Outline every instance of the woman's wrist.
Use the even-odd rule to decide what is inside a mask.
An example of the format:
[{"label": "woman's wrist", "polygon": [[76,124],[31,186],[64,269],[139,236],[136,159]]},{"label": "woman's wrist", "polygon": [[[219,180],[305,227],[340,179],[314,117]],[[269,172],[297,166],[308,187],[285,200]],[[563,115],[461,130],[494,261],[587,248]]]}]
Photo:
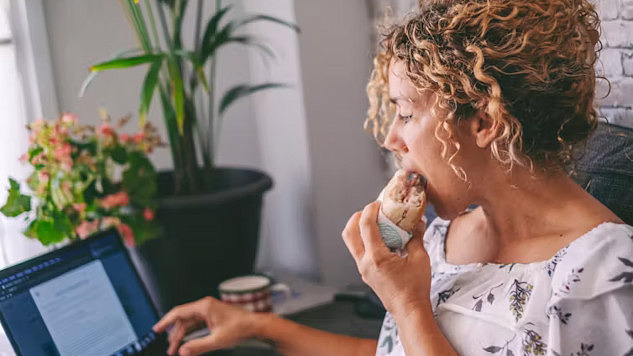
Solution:
[{"label": "woman's wrist", "polygon": [[433,311],[431,305],[430,300],[403,300],[394,304],[392,308],[388,309],[390,313],[395,320],[402,319],[413,316],[415,314],[416,318],[424,317],[425,318],[433,318]]},{"label": "woman's wrist", "polygon": [[280,318],[276,314],[272,313],[253,313],[252,321],[250,324],[250,337],[264,341],[270,341],[271,337],[267,331],[271,330],[274,326],[275,321]]}]

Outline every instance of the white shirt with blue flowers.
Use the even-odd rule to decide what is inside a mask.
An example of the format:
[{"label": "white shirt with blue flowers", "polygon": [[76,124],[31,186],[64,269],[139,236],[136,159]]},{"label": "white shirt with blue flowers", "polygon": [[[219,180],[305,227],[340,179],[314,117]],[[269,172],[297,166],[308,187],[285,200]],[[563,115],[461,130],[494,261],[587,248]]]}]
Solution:
[{"label": "white shirt with blue flowers", "polygon": [[[453,347],[460,355],[503,356],[559,355],[570,356],[633,356],[633,227],[625,224],[603,223],[577,239],[546,261],[526,264],[482,264],[454,265],[446,261],[444,242],[450,221],[437,218],[431,223],[424,236],[424,246],[430,257],[432,271],[431,300],[435,317],[439,326]],[[381,329],[376,355],[405,356],[394,319],[387,312]]]}]

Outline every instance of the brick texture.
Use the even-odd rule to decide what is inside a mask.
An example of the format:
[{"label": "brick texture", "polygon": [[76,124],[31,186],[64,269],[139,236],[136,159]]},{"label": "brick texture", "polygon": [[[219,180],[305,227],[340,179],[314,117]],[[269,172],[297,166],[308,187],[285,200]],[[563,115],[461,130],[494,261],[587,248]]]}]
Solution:
[{"label": "brick texture", "polygon": [[600,75],[605,76],[611,84],[611,91],[609,95],[604,97],[607,92],[607,83],[598,79],[596,91],[596,100],[600,110],[600,114],[609,122],[624,126],[633,127],[633,0],[595,0],[602,23],[602,42],[605,48],[601,51],[599,60],[596,66],[596,72]]}]

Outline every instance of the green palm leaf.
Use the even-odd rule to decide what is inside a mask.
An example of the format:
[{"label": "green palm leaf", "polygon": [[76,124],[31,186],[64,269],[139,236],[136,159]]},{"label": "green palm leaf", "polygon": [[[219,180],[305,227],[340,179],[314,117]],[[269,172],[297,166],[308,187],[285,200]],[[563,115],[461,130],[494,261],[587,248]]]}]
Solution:
[{"label": "green palm leaf", "polygon": [[130,68],[131,67],[154,62],[162,59],[165,56],[162,54],[151,54],[147,55],[143,55],[131,57],[123,58],[119,58],[103,62],[92,66],[90,69],[93,72],[114,69]]},{"label": "green palm leaf", "polygon": [[219,23],[224,16],[231,8],[230,5],[223,8],[218,11],[211,17],[207,23],[202,39],[201,46],[197,49],[200,51],[201,57],[205,57],[202,54],[206,52],[205,48],[212,42],[212,40],[216,35],[218,29]]},{"label": "green palm leaf", "polygon": [[259,91],[271,88],[278,88],[287,87],[287,85],[280,83],[266,83],[252,86],[248,85],[238,85],[228,90],[221,99],[219,111],[220,115],[222,115],[230,105],[240,98],[247,96]]},{"label": "green palm leaf", "polygon": [[194,67],[198,79],[203,85],[207,93],[209,92],[209,88],[208,83],[206,76],[204,72],[204,67],[200,60],[195,52],[178,50],[174,52],[177,56],[188,59]]},{"label": "green palm leaf", "polygon": [[145,124],[146,120],[149,109],[153,96],[155,89],[157,86],[159,74],[162,64],[162,59],[154,62],[151,66],[145,77],[144,82],[142,87],[141,100],[139,111],[139,122],[142,128]]},{"label": "green palm leaf", "polygon": [[[97,71],[94,71],[89,74],[87,78],[83,82],[79,92],[78,97],[83,97],[88,87],[91,83],[94,78],[101,72]],[[131,54],[141,52],[141,48],[136,48],[132,49],[126,50],[116,53],[113,57],[112,55],[111,59],[118,59]]]},{"label": "green palm leaf", "polygon": [[172,95],[176,112],[176,119],[178,130],[181,135],[183,134],[184,122],[184,88],[182,79],[179,67],[175,58],[169,58],[168,61],[168,68],[170,77],[173,83]]},{"label": "green palm leaf", "polygon": [[296,24],[274,17],[266,15],[255,15],[241,21],[237,23],[236,28],[242,27],[244,25],[255,22],[262,21],[267,21],[279,24],[290,28],[294,30],[295,32],[300,33],[300,28]]}]

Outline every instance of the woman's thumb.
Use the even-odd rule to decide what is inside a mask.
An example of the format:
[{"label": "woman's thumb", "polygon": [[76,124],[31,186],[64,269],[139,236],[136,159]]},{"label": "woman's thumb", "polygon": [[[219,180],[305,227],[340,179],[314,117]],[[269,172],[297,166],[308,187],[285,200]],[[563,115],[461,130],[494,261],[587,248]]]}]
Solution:
[{"label": "woman's thumb", "polygon": [[214,350],[222,347],[218,345],[216,340],[218,339],[217,334],[213,334],[212,330],[211,334],[204,337],[192,340],[185,343],[179,348],[178,353],[181,356],[194,356]]},{"label": "woman's thumb", "polygon": [[426,228],[426,219],[424,216],[416,226],[414,230],[413,235],[411,239],[407,245],[406,248],[409,253],[415,250],[423,249],[423,238]]}]

